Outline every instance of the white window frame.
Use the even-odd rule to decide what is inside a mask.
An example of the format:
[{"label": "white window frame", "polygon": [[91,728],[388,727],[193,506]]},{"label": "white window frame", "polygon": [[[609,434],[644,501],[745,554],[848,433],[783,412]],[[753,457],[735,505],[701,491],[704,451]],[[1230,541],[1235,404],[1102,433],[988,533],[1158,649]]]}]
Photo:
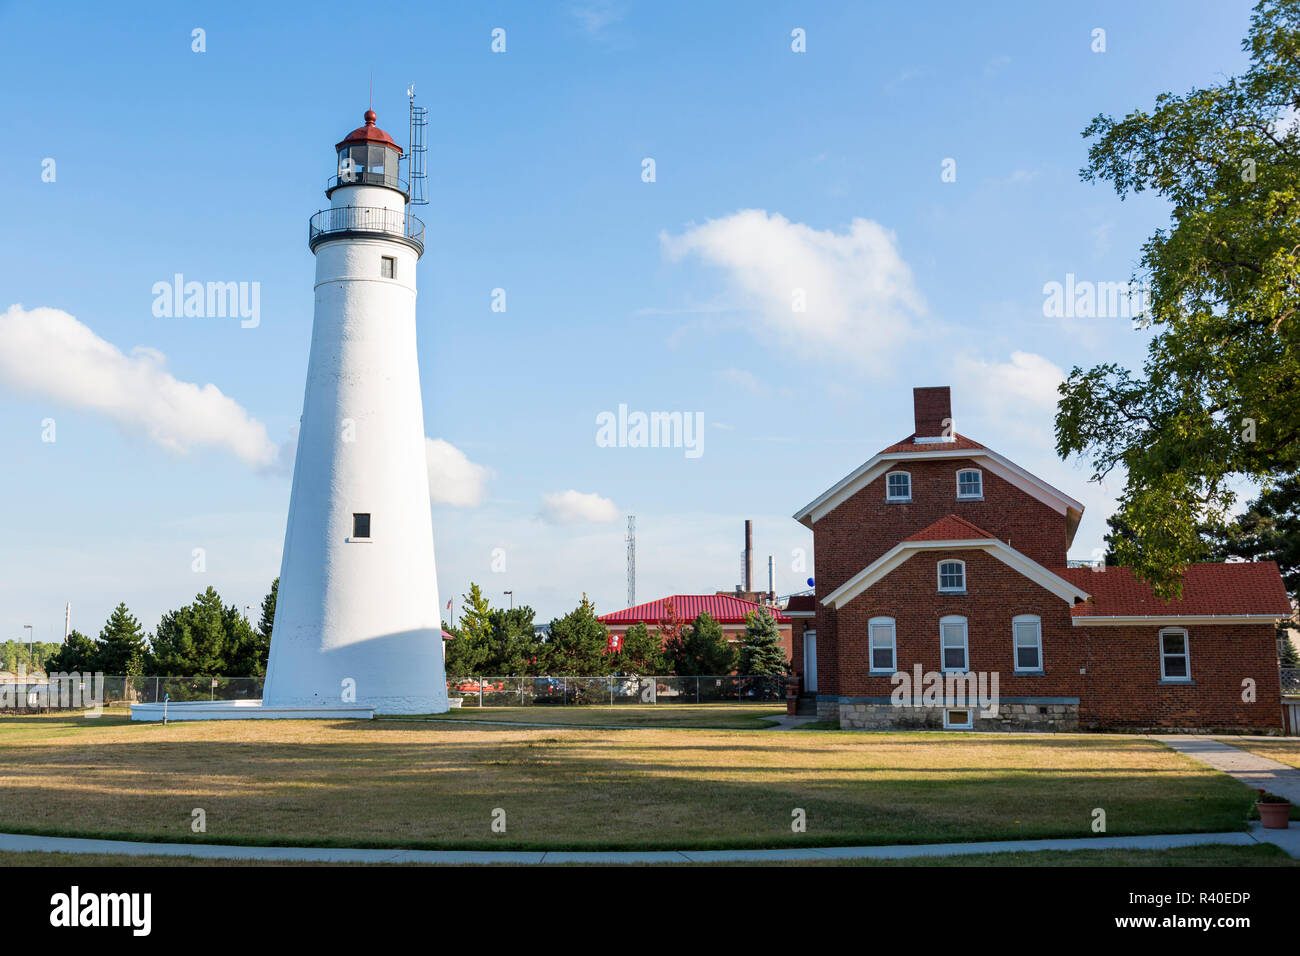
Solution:
[{"label": "white window frame", "polygon": [[[1192,683],[1190,663],[1190,639],[1188,629],[1180,627],[1162,628],[1158,634],[1158,647],[1160,659],[1160,669],[1162,682],[1183,683]],[[1166,676],[1166,656],[1183,656],[1186,674],[1182,676]],[[1164,646],[1164,640],[1167,635],[1180,635],[1183,640],[1183,651],[1181,655],[1167,655]]]},{"label": "white window frame", "polygon": [[[957,500],[983,500],[983,474],[981,469],[975,468],[961,468],[956,473],[956,486],[957,492],[956,496]],[[977,475],[979,480],[979,492],[976,494],[963,494],[961,490],[961,475],[970,473]]]},{"label": "white window frame", "polygon": [[[1015,672],[1026,673],[1040,673],[1044,671],[1041,618],[1037,615],[1029,614],[1013,616],[1012,627],[1013,649],[1013,663]],[[1035,625],[1038,663],[1037,667],[1021,667],[1019,653],[1019,645],[1017,630],[1018,625],[1031,623]]]},{"label": "white window frame", "polygon": [[[878,616],[870,619],[868,626],[868,636],[869,672],[873,674],[894,674],[897,669],[897,631],[895,619],[887,616]],[[890,645],[891,663],[888,669],[878,668],[875,663],[875,636],[877,627],[889,627],[891,638]]]},{"label": "white window frame", "polygon": [[[899,470],[887,472],[885,477],[886,497],[886,502],[910,502],[912,499],[912,482],[910,472]],[[907,477],[907,493],[906,497],[893,495],[890,484],[890,478],[899,475]]]},{"label": "white window frame", "polygon": [[[957,594],[967,593],[966,565],[964,561],[957,559],[943,559],[938,562],[936,568],[938,593]],[[943,567],[950,564],[955,564],[961,566],[961,587],[945,587],[943,583]]]},{"label": "white window frame", "polygon": [[[968,707],[966,708],[958,708],[944,709],[943,714],[943,725],[944,729],[963,729],[968,730],[973,729],[974,713],[974,707]],[[967,715],[967,720],[963,723],[955,723],[950,720],[950,715],[955,710],[964,711]]]},{"label": "white window frame", "polygon": [[[940,635],[940,661],[942,673],[965,673],[969,671],[969,637],[967,619],[960,615],[946,615],[939,620]],[[964,663],[960,668],[948,667],[944,641],[944,625],[960,624],[962,629],[962,646]]]}]

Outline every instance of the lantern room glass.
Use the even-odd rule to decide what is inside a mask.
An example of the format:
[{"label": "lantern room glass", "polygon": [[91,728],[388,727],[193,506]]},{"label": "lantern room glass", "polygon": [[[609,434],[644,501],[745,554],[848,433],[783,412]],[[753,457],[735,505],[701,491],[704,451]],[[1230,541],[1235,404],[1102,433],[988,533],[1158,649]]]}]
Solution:
[{"label": "lantern room glass", "polygon": [[[373,185],[381,185],[399,188],[399,154],[396,150],[377,144],[353,143],[338,148],[338,169],[340,182]],[[349,178],[348,172],[355,178]]]}]

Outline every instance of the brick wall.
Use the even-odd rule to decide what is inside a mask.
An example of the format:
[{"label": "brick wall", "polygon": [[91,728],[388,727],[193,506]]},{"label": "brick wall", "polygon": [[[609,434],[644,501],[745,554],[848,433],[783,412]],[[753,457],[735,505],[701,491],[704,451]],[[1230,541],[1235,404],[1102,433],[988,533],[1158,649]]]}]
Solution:
[{"label": "brick wall", "polygon": [[[966,616],[970,670],[998,673],[1000,698],[1079,698],[1079,726],[1091,729],[1170,729],[1279,730],[1281,725],[1280,693],[1273,628],[1268,625],[1214,625],[1188,627],[1191,685],[1160,683],[1159,625],[1128,627],[1075,627],[1066,603],[983,551],[928,551],[917,554],[837,612],[835,626],[838,640],[818,640],[819,661],[824,646],[838,644],[833,662],[819,667],[819,692],[849,697],[888,697],[895,688],[888,675],[871,675],[867,634],[871,617],[894,617],[898,670],[910,671],[918,662],[925,671],[941,671],[939,618],[952,614]],[[1012,617],[1032,613],[1041,617],[1043,675],[1014,673]],[[936,565],[947,557],[966,561],[967,595],[937,593]],[[1242,680],[1249,677],[1255,680],[1255,702],[1242,702]]]}]

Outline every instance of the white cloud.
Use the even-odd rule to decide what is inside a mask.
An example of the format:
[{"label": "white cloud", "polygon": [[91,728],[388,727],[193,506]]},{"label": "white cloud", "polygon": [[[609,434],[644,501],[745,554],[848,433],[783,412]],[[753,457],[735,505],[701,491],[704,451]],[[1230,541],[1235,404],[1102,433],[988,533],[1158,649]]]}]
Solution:
[{"label": "white cloud", "polygon": [[569,13],[579,21],[589,34],[598,35],[608,27],[624,18],[626,11],[624,7],[609,0],[582,0],[569,6]]},{"label": "white cloud", "polygon": [[564,525],[584,523],[599,523],[615,521],[618,517],[618,512],[614,502],[595,493],[582,493],[572,489],[562,492],[547,493],[542,496],[541,518],[547,523]]},{"label": "white cloud", "polygon": [[492,473],[491,469],[473,462],[460,450],[443,439],[425,438],[425,446],[431,502],[461,507],[475,507],[482,503],[486,492],[486,484]]},{"label": "white cloud", "polygon": [[893,233],[873,221],[855,217],[846,233],[815,229],[762,210],[745,210],[689,228],[681,236],[660,235],[665,254],[676,260],[693,254],[725,271],[734,288],[756,308],[761,320],[754,332],[765,340],[775,337],[778,345],[810,358],[832,354],[869,370],[883,371],[890,366],[890,353],[914,335],[925,308],[923,299],[914,286],[911,271],[897,250]]},{"label": "white cloud", "polygon": [[252,466],[266,470],[275,466],[278,452],[264,425],[251,417],[243,407],[212,384],[200,385],[179,380],[165,370],[166,357],[156,350],[138,346],[127,355],[66,312],[50,308],[26,309],[14,304],[0,319],[0,383],[16,392],[44,398],[68,407],[90,410],[106,416],[127,430],[140,432],[170,452],[183,455],[208,446],[226,451]]},{"label": "white cloud", "polygon": [[[983,416],[1010,431],[1016,431],[1041,439],[1044,432],[1052,432],[1058,395],[1057,387],[1065,378],[1063,370],[1048,359],[1035,353],[1012,351],[1009,362],[991,361],[961,353],[954,360],[955,380],[964,383],[961,392],[974,398]],[[955,414],[959,432],[961,428],[959,416]]]}]

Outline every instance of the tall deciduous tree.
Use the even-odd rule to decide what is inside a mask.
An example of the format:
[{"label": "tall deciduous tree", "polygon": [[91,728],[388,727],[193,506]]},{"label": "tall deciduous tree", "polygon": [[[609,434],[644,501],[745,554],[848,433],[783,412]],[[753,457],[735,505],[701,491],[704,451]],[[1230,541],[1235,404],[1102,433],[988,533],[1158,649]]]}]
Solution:
[{"label": "tall deciduous tree", "polygon": [[1149,190],[1170,201],[1170,227],[1157,230],[1143,246],[1138,279],[1149,288],[1148,322],[1156,328],[1141,375],[1114,364],[1072,370],[1062,386],[1056,424],[1057,452],[1090,458],[1095,481],[1121,467],[1127,474],[1118,515],[1133,535],[1115,541],[1115,554],[1166,597],[1180,593],[1182,569],[1198,555],[1200,524],[1221,522],[1234,499],[1229,483],[1238,475],[1269,483],[1300,470],[1300,284],[1300,139],[1293,119],[1300,106],[1300,0],[1264,0],[1256,6],[1244,47],[1252,62],[1245,74],[1180,96],[1161,93],[1151,111],[1136,110],[1120,120],[1098,115],[1083,133],[1093,139],[1083,179],[1110,182],[1121,197]]},{"label": "tall deciduous tree", "polygon": [[629,627],[623,637],[622,644],[618,653],[610,655],[610,666],[619,673],[645,675],[661,674],[668,669],[663,652],[663,640],[659,633],[651,633],[646,623],[638,623]]}]

